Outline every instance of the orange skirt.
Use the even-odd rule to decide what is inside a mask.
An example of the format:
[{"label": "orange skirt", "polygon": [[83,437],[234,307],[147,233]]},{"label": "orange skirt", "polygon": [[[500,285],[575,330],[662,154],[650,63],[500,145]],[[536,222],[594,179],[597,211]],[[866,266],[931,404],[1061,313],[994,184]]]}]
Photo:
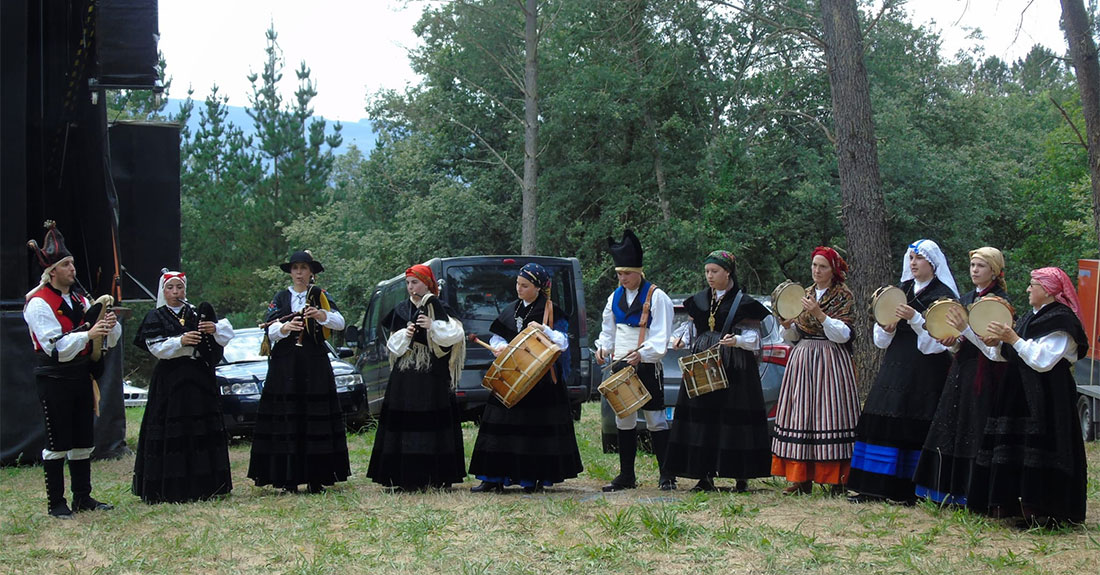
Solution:
[{"label": "orange skirt", "polygon": [[841,485],[847,482],[850,466],[850,460],[808,462],[785,459],[772,455],[771,474],[777,476],[783,476],[790,482],[798,483],[810,481],[820,484]]}]

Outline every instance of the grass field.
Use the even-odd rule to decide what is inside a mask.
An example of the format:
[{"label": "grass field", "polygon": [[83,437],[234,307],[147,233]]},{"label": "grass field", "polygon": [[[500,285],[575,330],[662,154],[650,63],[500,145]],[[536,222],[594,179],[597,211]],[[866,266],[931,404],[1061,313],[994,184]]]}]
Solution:
[{"label": "grass field", "polygon": [[[93,463],[94,496],[117,505],[114,511],[79,514],[74,521],[58,521],[47,516],[41,467],[0,469],[0,572],[26,574],[96,573],[113,574],[285,573],[289,574],[404,573],[515,574],[597,573],[601,575],[636,573],[687,574],[776,573],[900,574],[1033,573],[1094,575],[1100,572],[1100,442],[1089,443],[1089,507],[1086,525],[1055,531],[1022,531],[1009,523],[931,505],[852,504],[819,490],[807,497],[783,497],[781,480],[752,480],[749,493],[696,494],[683,491],[664,493],[655,488],[656,466],[651,456],[639,456],[641,489],[605,495],[599,489],[617,470],[617,457],[600,452],[598,404],[587,404],[576,430],[586,470],[582,476],[539,494],[474,495],[467,491],[473,480],[447,491],[416,494],[392,493],[364,478],[374,432],[348,435],[354,477],[320,495],[281,495],[269,488],[256,488],[245,478],[249,444],[231,446],[235,489],[226,499],[186,505],[146,505],[128,492],[134,457]],[[128,441],[135,446],[141,409],[129,409]],[[472,448],[477,427],[465,427],[467,453]]]}]

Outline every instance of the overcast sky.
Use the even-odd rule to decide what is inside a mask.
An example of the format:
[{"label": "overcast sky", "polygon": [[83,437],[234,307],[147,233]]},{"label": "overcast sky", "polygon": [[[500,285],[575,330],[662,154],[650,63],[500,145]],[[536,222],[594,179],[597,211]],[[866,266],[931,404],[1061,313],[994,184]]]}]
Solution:
[{"label": "overcast sky", "polygon": [[[405,49],[418,45],[412,30],[425,2],[393,0],[159,0],[160,45],[173,81],[171,98],[184,98],[188,87],[195,89],[195,100],[204,99],[215,82],[234,106],[246,106],[251,89],[246,76],[262,69],[266,29],[273,23],[285,58],[284,93],[289,97],[296,85],[294,71],[303,59],[311,69],[319,94],[314,101],[315,113],[350,123],[364,117],[365,96],[381,88],[401,88],[417,81],[408,65]],[[975,28],[981,27],[984,52],[1010,61],[1022,56],[1037,42],[1062,54],[1066,45],[1058,25],[1060,13],[1059,0],[910,0],[906,7],[916,23],[940,29],[946,55],[973,48],[978,41],[971,36]],[[1030,4],[1022,19],[1020,11]]]}]

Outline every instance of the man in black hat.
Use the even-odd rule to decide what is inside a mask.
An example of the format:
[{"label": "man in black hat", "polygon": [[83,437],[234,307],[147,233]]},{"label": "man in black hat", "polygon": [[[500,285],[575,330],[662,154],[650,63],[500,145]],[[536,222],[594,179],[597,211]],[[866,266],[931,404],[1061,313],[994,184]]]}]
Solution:
[{"label": "man in black hat", "polygon": [[[671,299],[661,290],[645,279],[643,268],[643,250],[637,237],[628,229],[620,242],[607,238],[620,285],[609,297],[603,312],[602,330],[597,342],[596,360],[601,364],[612,360],[612,371],[616,372],[630,365],[634,366],[638,376],[652,397],[641,409],[651,436],[654,452],[661,468],[660,490],[675,490],[675,477],[665,477],[663,470],[669,431],[664,405],[662,359],[667,350],[672,328],[674,309]],[[635,488],[637,484],[634,467],[637,444],[636,414],[625,418],[616,417],[621,473],[602,489],[608,492]]]},{"label": "man in black hat", "polygon": [[[85,314],[90,306],[86,298],[71,289],[77,281],[74,261],[53,221],[47,221],[45,238],[41,247],[33,240],[28,243],[43,271],[38,285],[27,294],[24,315],[38,360],[35,370],[37,389],[45,420],[46,445],[42,452],[46,481],[49,515],[61,519],[72,519],[72,513],[91,510],[108,510],[114,508],[91,497],[90,457],[94,449],[94,424],[95,402],[92,374],[97,367],[92,360],[92,338],[105,338],[109,347],[113,347],[121,335],[121,327],[112,311],[90,326]],[[64,460],[68,458],[72,487],[72,508],[68,507],[64,494]]]}]

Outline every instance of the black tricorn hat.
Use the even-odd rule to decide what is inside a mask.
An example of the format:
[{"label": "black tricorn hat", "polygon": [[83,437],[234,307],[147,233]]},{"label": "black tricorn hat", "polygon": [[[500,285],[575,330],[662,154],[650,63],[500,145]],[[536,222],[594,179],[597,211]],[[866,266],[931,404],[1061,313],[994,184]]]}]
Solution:
[{"label": "black tricorn hat", "polygon": [[623,238],[620,242],[615,242],[613,238],[608,237],[608,246],[616,267],[640,268],[643,267],[643,252],[641,244],[638,238],[630,229],[626,229],[624,233]]},{"label": "black tricorn hat", "polygon": [[304,250],[295,252],[294,252],[286,263],[280,264],[280,268],[288,274],[291,270],[292,264],[301,262],[302,263],[308,263],[313,274],[321,273],[324,269],[321,263],[314,260],[310,251],[308,250]]},{"label": "black tricorn hat", "polygon": [[44,271],[64,259],[72,255],[66,247],[63,236],[56,226],[55,220],[45,220],[44,225],[46,232],[41,246],[33,239],[29,240],[27,245],[34,253],[39,264]]}]

